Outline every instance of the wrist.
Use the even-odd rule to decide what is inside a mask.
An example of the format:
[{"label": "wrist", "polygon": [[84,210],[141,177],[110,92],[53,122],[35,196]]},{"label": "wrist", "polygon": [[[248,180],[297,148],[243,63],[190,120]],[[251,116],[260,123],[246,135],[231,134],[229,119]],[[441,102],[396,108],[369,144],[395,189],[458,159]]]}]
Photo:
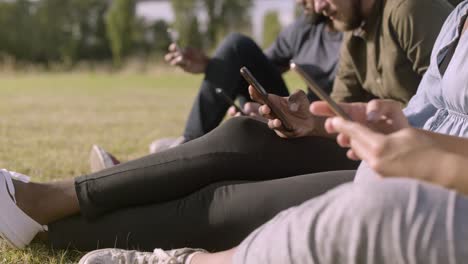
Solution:
[{"label": "wrist", "polygon": [[445,152],[440,154],[440,161],[436,163],[437,165],[437,172],[433,173],[433,174],[437,173],[439,175],[432,175],[433,179],[436,177],[438,183],[443,186],[447,188],[456,190],[458,192],[468,195],[468,178],[466,174],[466,166],[468,159],[464,156],[454,153],[449,152]]}]

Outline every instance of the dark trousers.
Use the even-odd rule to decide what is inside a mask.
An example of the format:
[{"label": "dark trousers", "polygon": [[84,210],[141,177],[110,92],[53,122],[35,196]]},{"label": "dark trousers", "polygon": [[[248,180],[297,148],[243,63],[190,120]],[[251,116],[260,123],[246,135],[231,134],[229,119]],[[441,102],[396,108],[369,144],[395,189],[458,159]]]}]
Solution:
[{"label": "dark trousers", "polygon": [[284,140],[278,137],[263,123],[247,118],[235,118],[228,121],[205,136],[164,152],[151,155],[93,174],[76,178],[76,188],[82,214],[49,225],[50,240],[54,247],[62,248],[70,245],[83,250],[114,246],[149,250],[155,247],[170,248],[188,246],[217,250],[226,249],[240,242],[247,234],[282,210],[307,200],[353,178],[354,172],[319,174],[288,178],[292,176],[318,172],[356,169],[357,163],[346,158],[346,150],[340,148],[333,140],[316,137]]},{"label": "dark trousers", "polygon": [[242,66],[248,67],[253,74],[268,92],[282,96],[288,96],[288,91],[286,85],[278,69],[270,61],[254,41],[249,38],[239,34],[231,34],[223,41],[215,53],[207,69],[197,97],[196,97],[189,115],[183,135],[187,141],[200,137],[209,132],[219,125],[225,115],[229,105],[225,100],[215,93],[215,88],[222,88],[229,97],[234,100],[236,97],[249,98],[248,89],[248,85],[238,72]]}]

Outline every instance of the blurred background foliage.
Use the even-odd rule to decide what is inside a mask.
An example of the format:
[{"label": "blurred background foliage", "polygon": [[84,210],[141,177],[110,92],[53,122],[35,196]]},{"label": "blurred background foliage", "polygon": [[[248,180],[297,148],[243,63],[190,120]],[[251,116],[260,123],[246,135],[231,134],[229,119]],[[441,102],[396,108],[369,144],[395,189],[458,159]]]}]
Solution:
[{"label": "blurred background foliage", "polygon": [[[171,26],[161,19],[150,24],[135,15],[136,0],[5,0],[0,2],[0,63],[11,62],[18,64],[35,64],[48,65],[59,64],[71,67],[80,61],[113,62],[114,66],[121,66],[125,59],[135,56],[142,58],[147,58],[151,55],[160,55],[165,52],[170,42],[167,30],[169,26],[179,31],[181,46],[192,46],[209,50],[213,49],[223,36],[233,31],[248,32],[250,28],[249,21],[249,11],[252,5],[252,0],[170,0],[175,16],[175,21]],[[207,16],[206,28],[201,29],[197,14],[201,9]]]},{"label": "blurred background foliage", "polygon": [[[19,69],[23,65],[39,65],[47,69],[57,65],[62,69],[72,68],[80,62],[93,63],[110,63],[116,67],[120,67],[131,58],[136,58],[141,61],[151,61],[156,56],[160,58],[166,51],[170,41],[167,31],[168,27],[175,29],[180,37],[178,41],[180,46],[191,46],[212,51],[223,37],[232,31],[251,34],[251,11],[255,0],[169,0],[173,10],[175,19],[172,24],[162,20],[150,22],[136,16],[136,0],[0,0],[0,66],[12,64]],[[265,49],[273,42],[281,29],[278,13],[272,11],[266,13],[263,19],[263,35],[261,44]],[[455,6],[462,0],[447,0]],[[201,12],[205,15],[203,22],[199,20]],[[301,13],[301,8],[297,8],[297,14]]]},{"label": "blurred background foliage", "polygon": [[263,21],[263,29],[264,27],[263,36],[263,47],[266,48],[270,46],[275,41],[281,30],[282,29],[280,21],[278,12],[274,11],[270,11],[265,14]]},{"label": "blurred background foliage", "polygon": [[64,63],[71,64],[81,59],[90,59],[97,60],[111,58],[109,42],[106,35],[104,16],[108,8],[107,4],[101,0],[51,0],[39,1],[17,0],[0,2],[0,45],[1,59],[12,59],[23,62],[47,63],[60,61]]}]

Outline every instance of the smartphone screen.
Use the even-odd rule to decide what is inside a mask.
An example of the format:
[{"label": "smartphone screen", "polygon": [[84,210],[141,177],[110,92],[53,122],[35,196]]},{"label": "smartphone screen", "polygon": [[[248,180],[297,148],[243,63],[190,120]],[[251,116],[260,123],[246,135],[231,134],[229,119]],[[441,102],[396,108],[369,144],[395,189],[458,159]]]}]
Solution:
[{"label": "smartphone screen", "polygon": [[293,62],[291,62],[290,67],[292,70],[299,74],[306,83],[308,85],[308,89],[318,96],[320,99],[328,103],[328,104],[335,114],[347,120],[351,120],[351,118],[333,99],[322,89],[319,86],[300,66]]},{"label": "smartphone screen", "polygon": [[261,96],[266,105],[270,108],[273,114],[281,121],[283,126],[287,131],[291,131],[293,130],[291,125],[290,124],[287,120],[286,116],[282,111],[282,110],[275,105],[271,103],[268,98],[268,94],[261,84],[257,81],[251,73],[246,67],[242,67],[240,70],[241,75],[245,78],[245,79]]},{"label": "smartphone screen", "polygon": [[220,88],[216,88],[215,90],[216,94],[217,94],[221,97],[230,105],[234,107],[235,107],[236,111],[240,113],[240,114],[245,116],[246,115],[242,109],[236,104],[235,103],[224,91],[224,90]]}]

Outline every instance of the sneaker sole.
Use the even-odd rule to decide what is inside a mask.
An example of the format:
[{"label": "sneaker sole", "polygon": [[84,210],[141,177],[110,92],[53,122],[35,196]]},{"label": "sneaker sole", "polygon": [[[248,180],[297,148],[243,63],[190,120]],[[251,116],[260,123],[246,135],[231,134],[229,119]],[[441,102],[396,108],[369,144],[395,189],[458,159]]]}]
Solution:
[{"label": "sneaker sole", "polygon": [[[3,213],[0,216],[0,235],[2,238],[10,247],[15,248],[21,248],[21,246],[16,245],[16,244],[8,238],[12,237],[15,237],[18,241],[18,237],[13,233],[12,229],[8,224],[7,215]],[[0,208],[10,207],[6,204],[8,200],[11,200],[11,197],[9,195],[6,180],[2,177],[1,176],[0,183],[0,193],[5,194],[6,197],[0,197]]]},{"label": "sneaker sole", "polygon": [[[97,252],[104,251],[104,249],[102,249],[98,250],[92,251],[83,256],[78,263],[79,264],[93,264],[91,263],[86,263],[87,260],[88,262],[88,260],[93,254]],[[98,263],[101,264],[107,264],[105,263]]]},{"label": "sneaker sole", "polygon": [[[106,248],[107,249],[100,249],[89,252],[81,258],[78,264],[112,264],[118,263],[115,261],[109,258],[109,261],[104,261],[103,263],[103,258],[99,259],[99,262],[86,262],[88,261],[96,255],[99,255],[100,252],[106,252],[114,249]],[[129,261],[130,262],[125,261],[124,263],[120,262],[118,262],[119,263],[126,264],[137,263],[134,258],[133,256],[129,259],[125,259]],[[125,251],[126,250],[119,249],[115,249],[115,250],[121,251]]]},{"label": "sneaker sole", "polygon": [[[2,229],[0,231],[0,237],[6,242],[9,247],[14,248],[23,248],[20,246],[15,245],[12,241],[10,241],[8,237],[14,236],[14,234],[8,229],[4,227],[5,225],[6,220],[2,217],[0,219],[0,224],[2,227]],[[8,232],[8,234],[5,233]],[[5,230],[6,229],[8,230]]]},{"label": "sneaker sole", "polygon": [[90,164],[91,170],[92,172],[96,172],[115,166],[115,164],[112,160],[103,149],[96,145],[93,145],[90,156]]},{"label": "sneaker sole", "polygon": [[[8,191],[6,179],[4,177],[0,177],[0,207],[2,210],[2,214],[0,214],[0,235],[7,243],[10,247],[21,249],[28,245],[35,236],[41,229],[41,226],[23,212],[12,200]],[[17,219],[10,219],[14,213]],[[24,232],[22,236],[17,232]]]}]

